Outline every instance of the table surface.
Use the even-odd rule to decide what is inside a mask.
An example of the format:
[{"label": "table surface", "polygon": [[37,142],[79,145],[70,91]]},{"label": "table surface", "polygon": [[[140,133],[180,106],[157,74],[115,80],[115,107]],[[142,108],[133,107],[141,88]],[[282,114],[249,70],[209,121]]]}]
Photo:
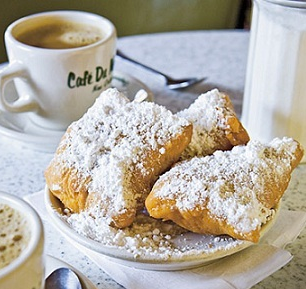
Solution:
[{"label": "table surface", "polygon": [[[116,59],[115,70],[129,74],[137,78],[147,85],[154,94],[155,102],[164,105],[174,112],[187,107],[202,93],[214,88],[224,91],[230,95],[238,116],[241,112],[249,39],[249,33],[245,31],[201,31],[168,33],[132,36],[119,39],[118,46],[124,53],[173,77],[206,76],[206,81],[195,86],[181,91],[169,91],[164,86],[164,79],[140,67],[121,59]],[[0,136],[0,190],[22,197],[28,194],[41,190],[45,184],[43,172],[52,157],[52,154],[32,150],[6,137]],[[122,287],[87,258],[72,247],[46,223],[46,253],[68,262],[87,276],[99,288],[117,289]],[[254,286],[255,289],[266,288],[304,288],[306,281],[306,230],[304,230],[295,242],[286,247],[295,256],[290,263],[275,273]],[[306,165],[300,165],[294,173],[289,188],[284,197],[282,206],[287,209],[306,211],[306,204],[305,200],[306,184],[300,180],[305,179],[306,171]]]}]

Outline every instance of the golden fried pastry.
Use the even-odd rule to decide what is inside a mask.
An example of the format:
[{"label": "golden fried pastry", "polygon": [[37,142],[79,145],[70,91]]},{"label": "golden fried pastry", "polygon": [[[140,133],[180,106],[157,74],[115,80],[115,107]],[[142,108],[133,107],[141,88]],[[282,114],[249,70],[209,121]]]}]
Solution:
[{"label": "golden fried pastry", "polygon": [[204,157],[197,157],[177,163],[174,167],[159,178],[145,202],[147,210],[152,217],[170,220],[187,229],[196,233],[217,235],[226,234],[238,239],[258,242],[262,225],[273,212],[287,187],[290,180],[291,173],[301,160],[303,151],[299,143],[289,138],[275,139],[267,145],[262,144],[256,141],[251,141],[246,145],[236,146],[230,151],[217,151],[212,155]]},{"label": "golden fried pastry", "polygon": [[64,136],[57,150],[53,159],[45,172],[46,183],[51,192],[68,208],[73,212],[79,212],[86,209],[94,216],[107,218],[109,224],[119,227],[126,227],[132,223],[137,210],[144,207],[144,201],[158,176],[172,165],[179,157],[190,141],[192,132],[192,125],[186,120],[174,115],[165,108],[154,103],[144,102],[131,102],[121,93],[114,89],[109,89],[102,93],[95,103],[81,119],[71,124]]},{"label": "golden fried pastry", "polygon": [[209,155],[218,150],[229,150],[236,145],[246,144],[249,140],[248,134],[240,122],[235,113],[231,102],[228,96],[223,93],[220,93],[216,88],[204,94],[201,94],[190,107],[177,113],[178,116],[183,117],[193,124],[193,132],[192,139],[190,143],[183,153],[181,159],[184,159],[196,156],[204,156]]}]

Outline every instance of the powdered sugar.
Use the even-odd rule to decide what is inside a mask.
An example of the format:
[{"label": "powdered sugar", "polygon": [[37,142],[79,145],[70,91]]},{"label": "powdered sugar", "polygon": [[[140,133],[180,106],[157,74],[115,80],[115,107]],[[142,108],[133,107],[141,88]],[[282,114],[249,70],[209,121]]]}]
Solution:
[{"label": "powdered sugar", "polygon": [[225,132],[229,127],[227,123],[228,118],[236,115],[231,106],[229,107],[226,97],[223,93],[220,93],[216,88],[204,94],[201,94],[190,107],[177,113],[178,116],[183,117],[190,121],[193,125],[193,133],[191,142],[185,150],[183,154],[183,158],[187,158],[195,156],[200,156],[212,154],[220,144],[220,138],[224,136]]},{"label": "powdered sugar", "polygon": [[214,218],[224,220],[242,233],[247,233],[256,229],[266,222],[267,217],[273,213],[269,207],[266,207],[262,200],[265,193],[270,194],[267,188],[269,183],[277,184],[282,182],[283,175],[290,175],[291,169],[290,163],[295,157],[294,153],[297,144],[291,139],[285,138],[281,140],[276,139],[267,146],[256,141],[251,141],[245,146],[236,146],[230,151],[217,151],[212,156],[202,157],[196,157],[190,160],[184,161],[174,166],[171,170],[160,177],[159,182],[163,183],[162,188],[154,192],[156,198],[175,200],[177,208],[182,211],[195,209],[197,207],[207,207]]},{"label": "powdered sugar", "polygon": [[[228,222],[235,225],[238,231],[248,232],[268,222],[275,214],[274,209],[265,207],[258,199],[258,194],[262,193],[263,175],[275,175],[274,182],[279,182],[283,175],[291,169],[290,164],[294,157],[296,144],[291,138],[274,139],[268,146],[252,140],[247,146],[235,146],[232,151],[216,151],[214,155],[200,158],[196,157],[188,161],[183,161],[173,167],[171,171],[161,176],[159,180],[164,180],[171,172],[171,179],[157,195],[162,198],[176,199],[176,205],[183,210],[193,207],[209,200],[208,206],[216,218],[227,218]],[[92,212],[91,210],[75,214],[68,214],[63,217],[74,230],[80,234],[97,241],[103,246],[124,250],[130,254],[136,259],[176,260],[190,256],[210,256],[221,252],[225,254],[248,243],[237,240],[227,236],[200,235],[191,233],[171,222],[165,222],[151,218],[144,213],[138,214],[130,227],[122,229],[110,227],[101,211]]]},{"label": "powdered sugar", "polygon": [[167,260],[179,260],[185,257],[192,256],[197,258],[200,253],[204,258],[219,252],[227,255],[227,252],[245,244],[243,241],[236,240],[228,236],[223,236],[201,235],[191,233],[171,222],[165,222],[151,218],[144,213],[138,214],[134,222],[130,227],[122,229],[115,228],[108,225],[103,216],[94,217],[88,212],[82,212],[78,214],[70,214],[60,216],[78,233],[96,241],[100,242],[102,247],[107,248],[114,248],[119,250],[123,250],[136,259]]},{"label": "powdered sugar", "polygon": [[[130,178],[132,171],[135,167],[144,175],[149,173],[143,163],[143,159],[149,151],[159,151],[162,155],[165,151],[164,146],[170,139],[182,134],[184,127],[189,125],[188,121],[174,115],[165,108],[154,103],[144,102],[131,102],[121,93],[115,89],[109,89],[103,92],[96,102],[80,120],[72,124],[69,128],[70,132],[60,146],[65,148],[58,157],[65,166],[74,168],[82,178],[91,177],[88,186],[88,193],[96,192],[108,206],[103,205],[112,215],[124,212],[126,208],[134,208],[141,192],[136,193],[131,189]],[[97,205],[101,210],[101,206]]]},{"label": "powdered sugar", "polygon": [[[144,175],[148,173],[142,163],[140,151],[144,149],[158,150],[161,155],[165,153],[164,142],[172,135],[181,133],[182,126],[188,125],[190,120],[194,125],[193,138],[187,154],[196,154],[195,150],[210,153],[216,142],[212,136],[215,126],[224,131],[227,127],[226,117],[233,114],[230,108],[225,108],[225,99],[220,96],[217,90],[201,96],[195,103],[188,111],[178,113],[179,116],[185,116],[187,120],[176,117],[162,107],[151,103],[131,103],[116,90],[109,90],[96,101],[96,103],[82,119],[70,126],[71,134],[61,145],[69,147],[61,158],[70,166],[74,166],[79,173],[92,178],[88,186],[88,192],[101,192],[101,201],[110,205],[106,208],[122,213],[126,207],[134,206],[139,195],[123,190],[123,183],[127,181],[130,167],[135,165]],[[231,152],[216,151],[213,156],[202,158],[195,157],[188,162],[184,161],[174,167],[171,171],[172,179],[159,194],[159,197],[175,199],[178,207],[183,210],[194,207],[209,199],[209,208],[217,218],[226,218],[242,232],[247,232],[264,224],[273,213],[272,208],[266,208],[256,197],[261,190],[261,176],[275,169],[280,178],[289,167],[294,149],[292,140],[285,139],[272,142],[269,148],[255,141],[246,146],[235,147]],[[77,214],[71,214],[67,211],[62,218],[78,233],[99,242],[103,246],[125,250],[135,258],[150,258],[166,260],[200,254],[212,254],[219,251],[227,251],[246,243],[226,236],[199,235],[188,232],[171,222],[165,222],[151,218],[144,213],[139,213],[130,227],[120,229],[112,227],[103,206],[97,205]],[[181,190],[181,176],[191,185]],[[263,157],[272,154],[273,163],[266,163]],[[276,155],[286,152],[287,158],[280,160]],[[227,181],[234,176],[233,184]],[[178,194],[184,190],[189,194]],[[160,179],[168,178],[166,173]],[[208,131],[203,134],[203,127]],[[161,114],[168,116],[160,118]],[[223,110],[217,109],[224,106]]]}]

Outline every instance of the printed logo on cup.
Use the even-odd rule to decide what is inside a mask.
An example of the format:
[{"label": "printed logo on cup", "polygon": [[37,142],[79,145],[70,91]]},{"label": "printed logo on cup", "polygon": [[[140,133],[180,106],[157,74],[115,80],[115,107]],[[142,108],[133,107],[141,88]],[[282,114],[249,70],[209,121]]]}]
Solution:
[{"label": "printed logo on cup", "polygon": [[89,85],[93,85],[93,87],[92,92],[99,91],[100,91],[108,87],[111,83],[112,77],[111,79],[111,74],[113,71],[113,67],[114,59],[111,59],[110,63],[109,68],[104,68],[101,66],[97,66],[94,71],[87,71],[89,70],[84,71],[82,75],[76,75],[76,73],[71,71],[68,75],[67,79],[67,83],[68,87],[72,89],[80,87]]}]

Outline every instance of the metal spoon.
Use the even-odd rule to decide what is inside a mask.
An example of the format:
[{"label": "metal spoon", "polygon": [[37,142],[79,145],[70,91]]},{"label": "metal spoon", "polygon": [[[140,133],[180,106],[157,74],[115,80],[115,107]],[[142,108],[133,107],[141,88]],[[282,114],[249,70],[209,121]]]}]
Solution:
[{"label": "metal spoon", "polygon": [[174,90],[188,87],[198,83],[201,82],[207,78],[195,78],[197,77],[178,79],[174,79],[167,75],[163,73],[141,63],[127,56],[119,50],[117,50],[117,56],[143,67],[149,70],[162,76],[166,79],[166,86],[170,89]]},{"label": "metal spoon", "polygon": [[72,270],[68,268],[59,268],[55,270],[46,278],[45,283],[45,289],[81,289],[83,288],[81,282],[76,273]]}]

